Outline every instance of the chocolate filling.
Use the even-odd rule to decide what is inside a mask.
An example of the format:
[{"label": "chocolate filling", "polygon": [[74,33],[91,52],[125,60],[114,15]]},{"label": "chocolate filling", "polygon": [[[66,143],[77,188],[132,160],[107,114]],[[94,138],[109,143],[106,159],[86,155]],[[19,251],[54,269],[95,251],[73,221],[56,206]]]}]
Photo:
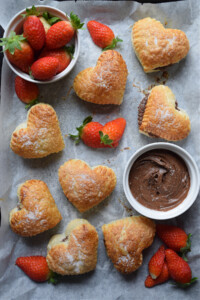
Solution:
[{"label": "chocolate filling", "polygon": [[[140,127],[142,123],[143,118],[146,106],[148,100],[149,94],[147,94],[142,100],[139,105],[138,108],[138,126]],[[159,137],[150,133],[147,134],[150,136],[156,138],[157,138]]]},{"label": "chocolate filling", "polygon": [[178,103],[179,102],[175,101],[175,109],[179,111],[181,110],[178,108]]},{"label": "chocolate filling", "polygon": [[152,70],[163,71],[164,71],[166,67],[169,67],[173,65],[174,64],[170,64],[165,66],[155,68]]},{"label": "chocolate filling", "polygon": [[149,95],[148,93],[142,100],[139,105],[138,108],[138,126],[140,127],[142,123],[143,117],[145,110],[145,109]]},{"label": "chocolate filling", "polygon": [[68,240],[68,236],[67,236],[61,241],[64,242]]}]

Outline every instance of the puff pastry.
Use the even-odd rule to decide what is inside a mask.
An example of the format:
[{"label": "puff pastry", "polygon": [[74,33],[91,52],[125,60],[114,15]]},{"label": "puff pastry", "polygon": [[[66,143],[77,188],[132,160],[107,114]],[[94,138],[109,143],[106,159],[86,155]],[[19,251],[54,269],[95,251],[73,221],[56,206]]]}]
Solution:
[{"label": "puff pastry", "polygon": [[122,103],[128,74],[126,64],[121,55],[121,54],[114,50],[109,50],[102,53],[99,58],[97,62],[96,67],[91,67],[84,70],[79,73],[76,77],[74,81],[73,87],[77,95],[83,100],[97,104],[114,104],[119,105]]},{"label": "puff pastry", "polygon": [[115,268],[122,273],[128,274],[136,270],[141,266],[143,259],[142,251],[147,248],[152,244],[155,234],[155,223],[151,220],[145,217],[141,216],[134,216],[118,220],[102,226],[103,233],[105,246],[109,257],[113,263]]},{"label": "puff pastry", "polygon": [[116,183],[116,176],[113,170],[105,166],[100,165],[92,168],[85,162],[81,160],[75,159],[71,159],[64,163],[59,169],[58,176],[59,174],[59,181],[65,195],[68,199],[80,212],[84,212],[95,206],[108,197],[115,187]]},{"label": "puff pastry", "polygon": [[41,158],[46,156],[52,153],[55,153],[63,150],[65,146],[62,136],[60,128],[58,119],[55,111],[52,106],[47,104],[41,103],[32,107],[29,111],[27,118],[27,122],[21,124],[16,128],[11,137],[10,146],[13,152],[25,158]]},{"label": "puff pastry", "polygon": [[62,217],[50,192],[45,182],[38,180],[28,180],[19,186],[17,193],[19,199],[19,203],[17,207],[13,209],[10,213],[10,225],[13,231],[21,236],[28,237],[36,235],[54,227],[61,221]]},{"label": "puff pastry", "polygon": [[150,18],[145,18],[135,23],[132,30],[132,43],[137,57],[142,65],[145,72],[150,72],[159,71],[159,67],[167,66],[172,64],[177,63],[186,56],[189,50],[189,42],[184,32],[180,30],[174,29],[167,29],[158,21],[154,19]]},{"label": "puff pastry", "polygon": [[171,141],[176,141],[181,140],[187,137],[190,131],[190,121],[187,113],[183,110],[177,107],[177,103],[174,95],[168,86],[160,85],[155,87],[151,90],[150,95],[143,100],[139,106],[138,111],[138,116],[139,130],[140,132],[149,136],[162,138]]},{"label": "puff pastry", "polygon": [[87,220],[81,219],[75,219],[69,223],[64,234],[58,234],[53,236],[49,242],[47,249],[47,257],[46,257],[49,268],[55,272],[62,275],[76,275],[86,273],[95,269],[97,261],[98,235],[95,228]]}]

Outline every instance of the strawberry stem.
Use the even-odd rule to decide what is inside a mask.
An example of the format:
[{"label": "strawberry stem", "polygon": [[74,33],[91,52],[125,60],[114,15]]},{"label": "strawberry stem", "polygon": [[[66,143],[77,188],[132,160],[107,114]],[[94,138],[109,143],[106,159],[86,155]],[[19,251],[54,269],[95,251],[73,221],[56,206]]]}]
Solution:
[{"label": "strawberry stem", "polygon": [[86,117],[83,121],[83,122],[81,126],[76,128],[78,132],[78,134],[76,135],[69,134],[70,138],[72,138],[75,142],[75,144],[78,144],[79,143],[81,139],[82,131],[86,124],[90,123],[92,120],[93,119],[92,116],[90,116]]},{"label": "strawberry stem", "polygon": [[186,246],[181,248],[180,250],[182,258],[186,261],[187,261],[187,259],[185,255],[186,253],[191,251],[191,238],[192,234],[190,234],[192,233],[188,234],[187,243],[186,241]]},{"label": "strawberry stem", "polygon": [[64,47],[68,54],[69,54],[72,60],[74,57],[73,55],[75,50],[75,49],[74,45],[69,45],[71,46],[66,46]]},{"label": "strawberry stem", "polygon": [[103,135],[105,134],[101,131],[99,131],[100,138],[101,142],[102,143],[106,145],[108,145],[112,147],[114,147],[112,145],[113,141],[112,138],[111,140],[107,134]]},{"label": "strawberry stem", "polygon": [[38,103],[39,103],[38,99],[35,99],[33,100],[29,103],[26,105],[25,104],[25,109],[27,109],[27,110],[31,107]]},{"label": "strawberry stem", "polygon": [[33,4],[32,8],[28,9],[30,8],[26,8],[26,13],[21,15],[24,19],[26,16],[34,15],[39,16],[40,15],[40,11],[36,9],[36,8]]},{"label": "strawberry stem", "polygon": [[117,37],[115,38],[114,38],[111,44],[112,45],[109,45],[106,47],[101,50],[104,51],[115,48],[118,42],[123,42],[123,40]]},{"label": "strawberry stem", "polygon": [[182,284],[184,283],[175,282],[170,284],[177,286],[181,288],[186,288],[198,280],[198,277],[193,277],[190,282],[186,283]]},{"label": "strawberry stem", "polygon": [[61,19],[57,17],[50,14],[48,13],[50,12],[44,11],[42,15],[44,19],[46,19],[47,22],[51,25],[55,24],[57,22],[61,21]]},{"label": "strawberry stem", "polygon": [[21,41],[25,41],[27,39],[22,35],[15,35],[17,34],[13,31],[11,31],[9,37],[7,38],[1,38],[0,46],[5,46],[4,51],[8,50],[13,56],[14,53],[16,48],[20,50],[22,49],[21,46]]},{"label": "strawberry stem", "polygon": [[70,14],[70,21],[72,25],[75,30],[80,29],[83,27],[84,23],[80,23],[80,21],[79,17],[72,12]]},{"label": "strawberry stem", "polygon": [[50,283],[54,284],[54,285],[58,283],[59,279],[60,276],[56,273],[55,273],[52,271],[50,271],[50,275],[48,279],[48,283]]}]

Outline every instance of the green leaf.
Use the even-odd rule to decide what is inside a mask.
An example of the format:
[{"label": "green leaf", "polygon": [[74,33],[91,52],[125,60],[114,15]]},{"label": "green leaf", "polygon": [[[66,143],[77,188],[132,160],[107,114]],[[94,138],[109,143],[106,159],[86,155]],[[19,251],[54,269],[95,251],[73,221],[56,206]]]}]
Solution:
[{"label": "green leaf", "polygon": [[83,27],[84,23],[80,23],[80,21],[79,17],[72,12],[70,14],[70,21],[72,25],[75,30],[80,29]]},{"label": "green leaf", "polygon": [[59,279],[61,276],[56,273],[55,273],[52,271],[50,271],[50,275],[48,279],[48,283],[50,283],[54,284],[54,285],[58,283]]},{"label": "green leaf", "polygon": [[42,16],[47,20],[50,25],[52,25],[56,23],[57,22],[61,21],[61,19],[48,13],[49,12],[45,11]]},{"label": "green leaf", "polygon": [[117,37],[113,39],[112,44],[104,48],[102,51],[104,51],[115,48],[118,42],[123,42],[123,40]]},{"label": "green leaf", "polygon": [[71,46],[66,46],[64,47],[67,52],[71,57],[71,59],[74,58],[73,56],[75,49],[74,45],[69,45]]},{"label": "green leaf", "polygon": [[57,22],[61,21],[61,19],[57,17],[53,17],[48,20],[48,21],[50,25],[52,25],[56,23]]},{"label": "green leaf", "polygon": [[26,40],[26,38],[22,35],[15,35],[17,34],[13,31],[12,30],[8,38],[1,38],[0,46],[5,46],[4,51],[8,50],[13,56],[14,53],[16,48],[20,50],[22,49],[21,46],[21,42]]},{"label": "green leaf", "polygon": [[111,140],[107,134],[103,135],[105,134],[101,131],[99,131],[100,139],[101,139],[101,143],[105,144],[106,145],[111,145],[109,146],[114,147],[112,145],[113,141],[112,138]]},{"label": "green leaf", "polygon": [[182,288],[186,288],[190,286],[192,284],[198,280],[198,278],[197,277],[193,277],[190,282],[186,283],[182,284],[184,283],[175,282],[171,283],[172,285]]},{"label": "green leaf", "polygon": [[82,125],[76,128],[78,132],[78,134],[76,135],[69,134],[70,138],[72,138],[75,142],[75,144],[78,144],[80,142],[82,134],[83,129],[85,126],[87,124],[91,122],[93,118],[91,117],[93,116],[89,116],[87,117],[83,120],[83,121]]},{"label": "green leaf", "polygon": [[28,9],[30,8],[26,8],[26,13],[21,15],[24,19],[26,16],[34,15],[39,16],[40,14],[40,12],[33,4],[32,8]]},{"label": "green leaf", "polygon": [[191,238],[192,234],[190,234],[192,233],[188,234],[187,243],[186,241],[186,246],[181,248],[180,251],[182,255],[182,257],[186,262],[187,260],[187,259],[185,255],[186,253],[191,251]]},{"label": "green leaf", "polygon": [[34,106],[34,105],[39,103],[38,99],[35,99],[30,102],[31,103],[26,104],[25,109],[27,109],[27,111],[30,107]]}]

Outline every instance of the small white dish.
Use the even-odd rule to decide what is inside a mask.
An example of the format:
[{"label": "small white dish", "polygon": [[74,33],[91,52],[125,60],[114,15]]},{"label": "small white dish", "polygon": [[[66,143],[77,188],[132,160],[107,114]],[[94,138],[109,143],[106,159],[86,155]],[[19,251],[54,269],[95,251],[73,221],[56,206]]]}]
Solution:
[{"label": "small white dish", "polygon": [[[51,80],[43,81],[36,80],[32,79],[29,75],[25,73],[15,66],[11,64],[7,57],[6,53],[4,53],[4,57],[5,57],[7,63],[14,73],[24,79],[31,82],[42,84],[52,83],[57,81],[61,79],[65,76],[72,70],[76,63],[79,55],[80,49],[80,40],[78,30],[77,30],[74,37],[74,41],[75,51],[73,55],[73,58],[67,68],[60,73],[54,76]],[[16,33],[20,33],[21,35],[24,19],[21,15],[26,13],[26,9],[24,9],[19,12],[12,18],[7,27],[4,33],[4,38],[9,36],[10,32],[12,31],[16,31]],[[58,17],[62,20],[64,20],[68,21],[68,18],[66,14],[60,10],[56,8],[49,6],[36,5],[35,7],[40,9],[41,12],[46,11],[47,11],[52,15]]]},{"label": "small white dish", "polygon": [[[141,148],[134,153],[131,157],[126,165],[123,176],[123,186],[126,197],[129,202],[133,208],[141,214],[152,219],[163,220],[170,219],[176,217],[180,215],[190,208],[196,199],[199,192],[200,182],[199,170],[196,163],[189,153],[180,147],[174,144],[168,143],[161,142],[149,144]],[[130,189],[129,184],[129,174],[132,166],[135,161],[139,157],[144,153],[154,149],[163,149],[168,150],[177,154],[183,159],[187,166],[190,177],[190,188],[187,197],[176,207],[170,210],[166,211],[161,211],[150,209],[144,206],[137,201],[133,196]]]}]

